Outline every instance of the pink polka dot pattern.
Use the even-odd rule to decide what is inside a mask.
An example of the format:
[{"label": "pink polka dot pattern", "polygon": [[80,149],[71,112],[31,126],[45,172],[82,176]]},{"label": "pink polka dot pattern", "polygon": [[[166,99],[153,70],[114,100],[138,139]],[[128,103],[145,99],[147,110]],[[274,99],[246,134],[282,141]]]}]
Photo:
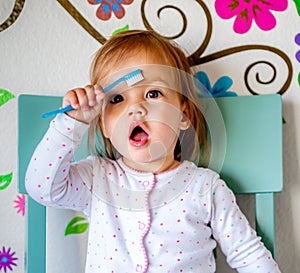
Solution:
[{"label": "pink polka dot pattern", "polygon": [[115,161],[94,157],[89,157],[76,163],[72,163],[75,150],[88,127],[64,115],[59,115],[53,121],[48,131],[34,153],[26,175],[26,186],[30,195],[40,203],[54,207],[69,208],[82,211],[88,215],[90,220],[86,265],[86,273],[107,272],[123,273],[144,272],[154,273],[159,272],[189,272],[206,273],[215,272],[216,268],[213,251],[218,242],[230,265],[242,272],[271,273],[280,273],[278,267],[253,230],[236,204],[234,195],[217,174],[210,170],[196,167],[193,163],[185,161],[178,168],[157,175],[135,171],[127,167],[121,159]]}]

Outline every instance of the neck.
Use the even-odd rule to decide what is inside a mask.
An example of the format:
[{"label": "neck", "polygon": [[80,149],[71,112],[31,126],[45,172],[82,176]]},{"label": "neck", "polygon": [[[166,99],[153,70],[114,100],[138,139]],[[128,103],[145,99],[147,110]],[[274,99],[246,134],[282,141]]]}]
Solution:
[{"label": "neck", "polygon": [[171,160],[165,159],[149,162],[133,162],[124,157],[122,159],[125,164],[129,167],[138,171],[145,172],[150,172],[156,174],[157,174],[171,170],[179,166],[181,162],[176,161],[173,157]]}]

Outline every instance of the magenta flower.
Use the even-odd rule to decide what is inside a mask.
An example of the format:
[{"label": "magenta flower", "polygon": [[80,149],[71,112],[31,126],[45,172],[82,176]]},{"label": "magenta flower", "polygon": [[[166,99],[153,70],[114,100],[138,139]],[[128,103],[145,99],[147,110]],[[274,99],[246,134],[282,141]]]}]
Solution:
[{"label": "magenta flower", "polygon": [[131,4],[134,0],[88,0],[89,4],[96,5],[100,4],[100,5],[97,10],[96,15],[99,19],[103,20],[107,20],[111,18],[112,11],[118,19],[122,18],[125,14],[125,11],[122,5],[127,5]]},{"label": "magenta flower", "polygon": [[215,0],[215,8],[217,13],[221,18],[226,20],[236,16],[233,28],[236,33],[242,34],[247,32],[251,27],[253,19],[259,28],[265,31],[268,31],[274,28],[276,24],[276,20],[274,16],[270,10],[279,11],[283,11],[287,8],[288,4],[288,0]]},{"label": "magenta flower", "polygon": [[12,265],[13,266],[17,266],[17,265],[14,261],[19,259],[15,257],[13,257],[15,253],[16,252],[10,253],[11,248],[8,248],[6,252],[6,250],[4,246],[2,248],[2,252],[0,249],[0,272],[3,269],[5,273],[7,272],[7,268],[8,269],[11,271],[13,271]]},{"label": "magenta flower", "polygon": [[13,207],[16,208],[18,209],[17,213],[20,213],[20,211],[23,217],[25,214],[25,204],[26,198],[24,194],[21,195],[18,195],[17,198],[17,200],[13,200],[15,201],[13,202],[17,204]]}]

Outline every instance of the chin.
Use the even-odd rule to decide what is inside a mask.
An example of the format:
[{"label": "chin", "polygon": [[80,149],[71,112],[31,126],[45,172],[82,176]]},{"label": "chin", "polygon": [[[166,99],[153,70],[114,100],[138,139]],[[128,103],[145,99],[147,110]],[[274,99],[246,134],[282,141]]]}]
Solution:
[{"label": "chin", "polygon": [[138,164],[140,163],[144,164],[148,163],[152,163],[154,161],[152,157],[149,155],[133,155],[135,156],[131,156],[129,159],[130,161],[135,162]]}]

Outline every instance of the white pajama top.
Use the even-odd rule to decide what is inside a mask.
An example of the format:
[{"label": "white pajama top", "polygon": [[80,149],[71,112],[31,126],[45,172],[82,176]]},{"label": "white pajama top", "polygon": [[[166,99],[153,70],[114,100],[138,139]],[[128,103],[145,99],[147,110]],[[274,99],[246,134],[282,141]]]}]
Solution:
[{"label": "white pajama top", "polygon": [[135,272],[164,273],[188,272],[199,273],[215,272],[216,268],[213,250],[218,243],[227,257],[228,264],[242,273],[280,273],[277,265],[238,207],[233,193],[220,178],[218,174],[208,169],[200,168],[188,161],[184,161],[176,169],[158,174],[139,172],[128,167],[119,159],[115,161],[93,156],[72,164],[74,152],[79,145],[88,126],[63,114],[57,116],[51,123],[47,132],[34,152],[26,174],[26,187],[29,194],[38,202],[47,206],[72,209],[82,211],[89,217],[89,234],[85,273],[131,273]]}]

